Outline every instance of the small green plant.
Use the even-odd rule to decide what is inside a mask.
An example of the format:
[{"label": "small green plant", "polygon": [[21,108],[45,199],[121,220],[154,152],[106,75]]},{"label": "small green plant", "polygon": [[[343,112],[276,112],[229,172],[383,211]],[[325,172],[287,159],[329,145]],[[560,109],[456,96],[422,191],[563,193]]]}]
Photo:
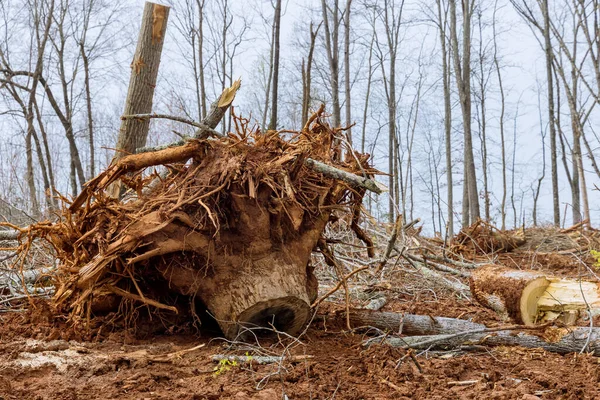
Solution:
[{"label": "small green plant", "polygon": [[590,250],[590,252],[591,256],[595,259],[595,263],[593,265],[595,268],[600,269],[600,252],[595,250]]},{"label": "small green plant", "polygon": [[232,361],[226,358],[219,360],[219,363],[214,369],[213,375],[216,377],[228,371],[233,367],[237,367],[238,363],[234,360]]}]

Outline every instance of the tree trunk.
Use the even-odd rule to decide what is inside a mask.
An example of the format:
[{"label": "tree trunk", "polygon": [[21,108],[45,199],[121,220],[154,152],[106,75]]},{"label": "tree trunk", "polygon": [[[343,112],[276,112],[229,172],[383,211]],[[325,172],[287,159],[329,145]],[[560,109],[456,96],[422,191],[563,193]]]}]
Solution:
[{"label": "tree trunk", "polygon": [[338,4],[339,0],[335,0],[332,9],[332,17],[330,21],[328,8],[325,0],[321,0],[324,27],[325,43],[330,71],[330,80],[332,96],[332,123],[335,128],[341,126],[341,109],[339,99],[339,31],[340,21],[338,17],[339,8]]},{"label": "tree trunk", "polygon": [[560,214],[559,195],[558,180],[557,157],[556,134],[555,118],[554,99],[554,89],[552,69],[553,59],[553,50],[550,35],[550,26],[548,0],[541,0],[541,5],[544,21],[543,33],[544,39],[545,60],[546,64],[546,74],[548,89],[548,121],[550,133],[550,146],[551,172],[553,203],[553,222],[556,227],[560,226]]},{"label": "tree trunk", "polygon": [[90,81],[89,63],[84,44],[83,42],[79,44],[82,57],[84,69],[85,98],[86,102],[89,147],[90,157],[90,177],[94,177],[96,175],[95,170],[95,150],[94,139],[93,124],[92,105]]},{"label": "tree trunk", "polygon": [[351,6],[352,0],[347,0],[345,12],[344,25],[345,32],[344,49],[344,53],[345,95],[345,124],[348,129],[346,133],[351,146],[352,144],[352,131],[350,127],[352,125],[351,110],[351,97],[350,74],[350,22]]},{"label": "tree trunk", "polygon": [[[450,0],[450,8],[451,24],[450,24],[455,70],[455,74],[463,117],[464,141],[464,158],[465,180],[466,190],[465,188],[463,198],[468,200],[468,219],[463,215],[463,223],[473,223],[480,217],[479,204],[479,194],[477,188],[477,182],[473,150],[471,126],[471,71],[470,64],[471,42],[470,32],[471,30],[471,20],[473,9],[473,3],[471,0],[467,1],[463,1],[463,6],[462,59],[459,54],[458,33],[456,19],[456,0]],[[463,213],[466,213],[466,207],[463,206]]]},{"label": "tree trunk", "polygon": [[438,21],[442,58],[443,91],[444,93],[444,120],[445,142],[446,170],[447,196],[447,236],[452,238],[454,234],[453,185],[453,177],[452,172],[453,168],[452,155],[452,111],[450,85],[451,72],[448,63],[450,55],[447,49],[447,37],[446,33],[447,21],[447,10],[442,14],[441,0],[437,0],[438,17]]},{"label": "tree trunk", "polygon": [[[417,315],[367,310],[352,310],[349,314],[351,325],[356,328],[361,327],[373,327],[397,335],[413,335],[401,337],[386,337],[383,343],[394,347],[416,348],[423,349],[446,349],[459,348],[464,345],[505,346],[516,345],[528,348],[542,348],[549,351],[563,354],[573,352],[587,351],[600,356],[600,328],[578,327],[569,329],[559,328],[546,328],[542,335],[535,335],[513,330],[500,330],[488,329],[484,325],[466,320],[433,316]],[[379,337],[365,341],[365,345],[369,346],[382,343]]]},{"label": "tree trunk", "polygon": [[[142,114],[152,113],[152,109],[154,90],[156,85],[160,61],[169,12],[169,7],[146,2],[143,13],[138,43],[131,66],[132,71],[123,115]],[[117,141],[117,150],[113,159],[113,163],[126,155],[135,153],[136,149],[145,146],[149,128],[149,119],[124,119],[121,125]],[[112,194],[117,198],[120,194],[120,185],[114,185]]]},{"label": "tree trunk", "polygon": [[274,24],[273,35],[273,59],[270,61],[273,66],[273,88],[271,111],[271,117],[269,125],[270,130],[277,130],[277,126],[278,88],[279,74],[280,52],[280,33],[281,11],[281,0],[276,0],[274,19],[273,26]]}]

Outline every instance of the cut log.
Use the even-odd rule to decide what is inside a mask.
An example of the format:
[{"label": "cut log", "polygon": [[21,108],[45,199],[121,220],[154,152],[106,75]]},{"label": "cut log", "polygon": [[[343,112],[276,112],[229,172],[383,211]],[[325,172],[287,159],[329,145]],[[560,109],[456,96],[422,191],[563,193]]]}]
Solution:
[{"label": "cut log", "polygon": [[517,322],[530,326],[555,320],[559,320],[568,325],[574,324],[582,313],[589,309],[594,316],[600,313],[600,288],[598,283],[559,278],[545,275],[539,272],[517,270],[496,266],[484,266],[473,272],[470,279],[471,291],[474,297],[483,305],[501,313],[505,313]]}]

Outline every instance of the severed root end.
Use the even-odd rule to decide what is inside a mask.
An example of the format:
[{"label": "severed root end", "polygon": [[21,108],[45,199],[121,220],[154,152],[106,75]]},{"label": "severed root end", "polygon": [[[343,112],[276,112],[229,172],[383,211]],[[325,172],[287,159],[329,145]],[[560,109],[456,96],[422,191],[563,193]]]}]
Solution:
[{"label": "severed root end", "polygon": [[310,305],[303,300],[293,296],[288,296],[257,303],[243,311],[238,317],[236,322],[219,322],[226,337],[231,339],[246,340],[254,336],[264,336],[275,331],[284,332],[293,336],[299,333],[303,327],[307,324],[310,316]]}]

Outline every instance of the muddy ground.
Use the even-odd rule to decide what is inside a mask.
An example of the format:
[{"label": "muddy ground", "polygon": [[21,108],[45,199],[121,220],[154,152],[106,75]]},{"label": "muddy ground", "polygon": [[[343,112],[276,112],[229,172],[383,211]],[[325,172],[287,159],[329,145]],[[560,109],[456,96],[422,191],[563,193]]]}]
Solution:
[{"label": "muddy ground", "polygon": [[[194,332],[189,329],[169,330],[155,335],[134,334],[120,329],[106,330],[99,336],[85,337],[71,330],[61,318],[51,316],[42,304],[27,311],[0,313],[0,399],[328,399],[600,399],[600,359],[584,354],[559,355],[536,349],[513,347],[479,347],[474,351],[418,352],[415,363],[403,349],[376,346],[366,349],[361,344],[370,332],[364,330],[348,331],[339,313],[344,307],[342,292],[322,304],[312,324],[298,339],[283,336],[264,338],[249,344],[227,342],[215,331]],[[359,278],[354,282],[352,300],[355,307],[364,306],[372,296],[384,296],[389,300],[382,310],[460,318],[495,326],[511,322],[500,320],[496,314],[473,302],[421,278],[406,266],[389,267],[379,281]],[[495,260],[509,266],[523,266],[566,276],[577,276],[582,270],[576,259],[565,256],[536,254],[525,252],[500,255]],[[250,363],[212,362],[212,355],[231,354],[251,358]],[[282,362],[259,366],[254,358],[259,355],[285,356]],[[160,327],[161,320],[151,322]]]},{"label": "muddy ground", "polygon": [[[364,349],[361,345],[365,333],[348,333],[334,312],[339,306],[328,304],[298,342],[285,337],[264,339],[251,345],[232,344],[218,338],[218,334],[164,334],[143,339],[123,332],[115,332],[98,341],[64,340],[66,331],[41,321],[30,313],[0,315],[0,399],[284,399],[343,399],[594,399],[600,396],[600,366],[598,358],[581,354],[559,355],[535,349],[499,347],[482,349],[476,352],[419,352],[417,359],[421,372],[404,350],[380,346]],[[477,317],[478,307],[466,301],[434,301],[426,299],[419,302],[394,302],[385,309],[401,309],[409,307],[415,312],[430,313],[445,310],[447,315]],[[298,361],[267,365],[222,363],[218,364],[210,361],[214,354],[251,354],[308,356]],[[183,354],[176,353],[205,343],[202,348]],[[489,311],[482,310],[484,317]]]}]

